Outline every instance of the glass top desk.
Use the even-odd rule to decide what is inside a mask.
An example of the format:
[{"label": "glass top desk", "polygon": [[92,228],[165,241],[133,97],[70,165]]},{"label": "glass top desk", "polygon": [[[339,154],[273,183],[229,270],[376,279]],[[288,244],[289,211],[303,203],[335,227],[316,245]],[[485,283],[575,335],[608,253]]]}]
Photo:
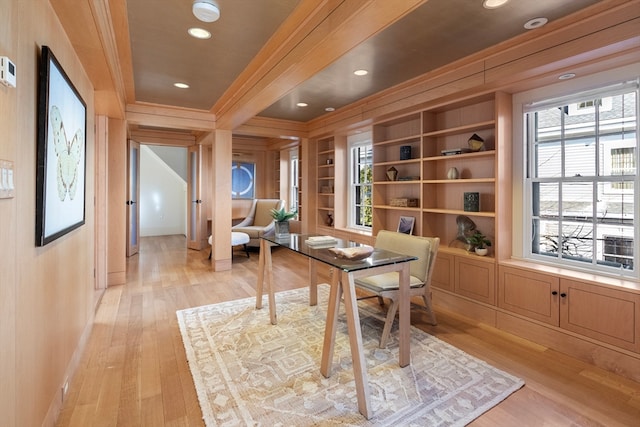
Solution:
[{"label": "glass top desk", "polygon": [[[366,367],[362,346],[362,340],[354,281],[359,278],[395,271],[399,272],[399,365],[403,367],[410,364],[410,355],[409,262],[418,258],[376,248],[368,258],[356,261],[338,258],[329,251],[327,246],[319,247],[308,246],[305,242],[311,235],[291,233],[288,238],[277,238],[273,236],[261,236],[257,286],[256,291],[256,308],[262,308],[263,287],[266,279],[271,323],[275,325],[277,321],[273,279],[271,248],[275,246],[286,248],[309,258],[310,305],[317,305],[317,281],[316,266],[319,261],[336,269],[331,276],[331,286],[321,363],[321,372],[326,378],[331,375],[332,363],[340,299],[344,296],[346,315],[359,410],[368,420],[372,414],[370,403]],[[346,240],[336,239],[336,243],[329,247],[347,248],[360,245]]]}]

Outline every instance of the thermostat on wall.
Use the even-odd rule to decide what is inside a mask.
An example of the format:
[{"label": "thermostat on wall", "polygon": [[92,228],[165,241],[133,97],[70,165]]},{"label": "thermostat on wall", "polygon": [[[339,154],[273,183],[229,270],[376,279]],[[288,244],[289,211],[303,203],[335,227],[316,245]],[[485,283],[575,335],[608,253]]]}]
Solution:
[{"label": "thermostat on wall", "polygon": [[0,82],[5,85],[12,87],[16,87],[16,68],[14,63],[7,57],[1,55],[0,60]]}]

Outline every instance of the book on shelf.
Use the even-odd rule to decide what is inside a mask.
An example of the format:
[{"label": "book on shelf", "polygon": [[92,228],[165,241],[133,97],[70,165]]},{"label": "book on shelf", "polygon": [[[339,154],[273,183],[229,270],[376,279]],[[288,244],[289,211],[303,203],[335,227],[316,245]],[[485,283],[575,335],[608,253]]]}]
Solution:
[{"label": "book on shelf", "polygon": [[446,156],[450,155],[454,155],[471,152],[472,151],[468,148],[452,148],[454,149],[449,149],[441,150],[441,155]]}]

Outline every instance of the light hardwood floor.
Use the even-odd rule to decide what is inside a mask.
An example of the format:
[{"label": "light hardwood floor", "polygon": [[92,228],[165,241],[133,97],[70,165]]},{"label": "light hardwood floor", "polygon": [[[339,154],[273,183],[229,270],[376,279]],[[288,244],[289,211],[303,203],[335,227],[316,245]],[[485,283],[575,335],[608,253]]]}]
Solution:
[{"label": "light hardwood floor", "polygon": [[[74,426],[203,426],[200,409],[185,355],[175,313],[184,308],[254,296],[258,256],[254,251],[248,260],[240,250],[235,253],[232,271],[215,273],[209,268],[208,251],[186,250],[184,236],[142,237],[139,254],[128,260],[127,283],[107,290],[97,311],[95,325],[80,366],[71,383],[57,423],[57,427]],[[640,426],[640,384],[597,368],[557,352],[480,325],[471,324],[452,314],[437,310],[439,325],[428,326],[426,316],[418,309],[413,309],[412,324],[497,367],[524,379],[527,385],[473,422],[472,426]],[[307,259],[282,249],[273,252],[274,275],[277,289],[282,290],[305,286],[307,279]]]}]

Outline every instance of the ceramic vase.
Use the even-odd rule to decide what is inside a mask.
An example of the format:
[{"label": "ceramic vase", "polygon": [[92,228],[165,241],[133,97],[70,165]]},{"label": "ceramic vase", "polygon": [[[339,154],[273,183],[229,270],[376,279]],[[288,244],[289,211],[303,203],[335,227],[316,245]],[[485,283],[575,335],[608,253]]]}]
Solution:
[{"label": "ceramic vase", "polygon": [[276,238],[290,237],[289,236],[290,234],[289,221],[276,221],[275,224],[275,234]]},{"label": "ceramic vase", "polygon": [[398,172],[396,168],[392,166],[392,167],[388,169],[386,173],[389,180],[390,181],[396,181],[397,179]]},{"label": "ceramic vase", "polygon": [[451,180],[460,178],[459,177],[459,172],[457,168],[456,167],[452,167],[448,170],[447,174],[447,178]]},{"label": "ceramic vase", "polygon": [[476,255],[483,256],[487,255],[488,251],[488,249],[486,248],[475,248]]}]

